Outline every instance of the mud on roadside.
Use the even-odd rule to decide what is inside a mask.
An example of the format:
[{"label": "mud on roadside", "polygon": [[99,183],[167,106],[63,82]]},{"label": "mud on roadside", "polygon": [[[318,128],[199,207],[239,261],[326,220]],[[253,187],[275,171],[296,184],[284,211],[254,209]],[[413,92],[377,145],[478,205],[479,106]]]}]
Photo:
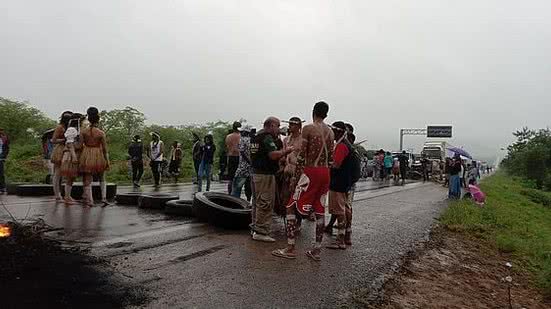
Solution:
[{"label": "mud on roadside", "polygon": [[421,248],[410,253],[403,259],[403,264],[396,273],[386,280],[379,290],[367,289],[359,291],[352,295],[353,301],[345,307],[382,308],[509,308],[508,285],[504,278],[510,275],[513,279],[511,286],[511,300],[513,308],[551,308],[551,300],[545,300],[532,281],[530,274],[513,265],[510,273],[506,263],[510,261],[510,256],[499,252],[479,239],[470,238],[464,235],[452,232],[440,226],[436,226],[431,233],[430,238]]}]

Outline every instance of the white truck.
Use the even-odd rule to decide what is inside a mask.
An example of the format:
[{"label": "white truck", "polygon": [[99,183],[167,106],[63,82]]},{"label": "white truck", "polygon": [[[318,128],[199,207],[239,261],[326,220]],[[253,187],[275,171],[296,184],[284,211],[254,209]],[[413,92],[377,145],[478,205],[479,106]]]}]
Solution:
[{"label": "white truck", "polygon": [[425,155],[428,159],[433,160],[437,160],[444,161],[446,157],[447,147],[448,147],[447,142],[443,141],[426,141],[424,145],[423,146],[422,155]]}]

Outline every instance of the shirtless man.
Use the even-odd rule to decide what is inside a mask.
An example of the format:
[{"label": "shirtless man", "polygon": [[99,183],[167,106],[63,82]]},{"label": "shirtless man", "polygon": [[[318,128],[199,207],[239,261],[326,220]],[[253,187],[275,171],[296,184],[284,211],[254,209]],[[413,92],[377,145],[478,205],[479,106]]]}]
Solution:
[{"label": "shirtless man", "polygon": [[295,191],[287,206],[287,232],[288,244],[286,248],[274,250],[272,254],[278,257],[290,259],[296,259],[295,239],[296,225],[296,213],[302,216],[307,216],[313,212],[316,217],[316,241],[313,249],[306,252],[307,256],[316,261],[320,261],[321,244],[323,238],[325,205],[330,181],[330,174],[329,165],[332,160],[332,155],[334,140],[334,134],[330,127],[323,122],[327,115],[329,108],[328,104],[324,102],[319,102],[315,104],[313,111],[313,123],[304,127],[302,131],[302,145],[297,161],[296,175],[298,180]]},{"label": "shirtless man", "polygon": [[241,126],[241,122],[234,122],[232,128],[232,132],[226,136],[225,142],[227,153],[227,158],[228,176],[229,182],[227,190],[230,195],[232,192],[233,182],[239,163],[239,144],[241,136],[239,129]]},{"label": "shirtless man", "polygon": [[289,121],[289,125],[288,136],[283,140],[284,150],[290,147],[294,147],[294,151],[285,157],[284,164],[284,183],[285,187],[283,189],[282,187],[281,200],[283,203],[287,203],[289,201],[291,194],[295,189],[297,180],[295,176],[298,156],[299,155],[302,143],[301,130],[302,132],[302,120],[298,117],[291,117]]}]

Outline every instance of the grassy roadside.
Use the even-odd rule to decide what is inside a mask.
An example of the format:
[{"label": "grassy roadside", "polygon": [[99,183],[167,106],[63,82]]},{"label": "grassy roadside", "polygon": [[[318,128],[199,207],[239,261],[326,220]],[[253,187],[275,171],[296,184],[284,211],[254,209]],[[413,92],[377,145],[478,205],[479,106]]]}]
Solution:
[{"label": "grassy roadside", "polygon": [[511,255],[516,266],[527,270],[534,275],[535,282],[547,298],[551,298],[551,193],[528,188],[518,179],[508,176],[503,170],[483,180],[481,185],[482,189],[487,195],[487,204],[481,208],[468,201],[459,201],[451,204],[441,218],[441,223],[450,230],[478,238],[500,251]]}]

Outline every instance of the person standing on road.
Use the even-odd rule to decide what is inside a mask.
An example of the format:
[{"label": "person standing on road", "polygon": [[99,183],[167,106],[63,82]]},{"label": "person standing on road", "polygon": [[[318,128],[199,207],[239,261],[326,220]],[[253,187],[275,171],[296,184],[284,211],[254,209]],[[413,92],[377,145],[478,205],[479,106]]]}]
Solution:
[{"label": "person standing on road", "polygon": [[225,140],[225,144],[227,153],[227,159],[228,177],[229,181],[227,189],[228,194],[232,194],[233,182],[239,163],[240,158],[239,149],[239,144],[241,136],[239,129],[241,126],[241,122],[234,122],[232,128],[232,132],[226,136]]},{"label": "person standing on road", "polygon": [[59,124],[55,129],[52,138],[52,142],[55,146],[51,157],[51,161],[54,165],[54,172],[52,181],[54,193],[56,201],[62,201],[61,191],[60,187],[62,178],[60,172],[63,155],[63,153],[65,146],[65,139],[64,135],[69,123],[73,116],[73,113],[69,111],[66,111],[62,113]]},{"label": "person standing on road", "polygon": [[156,132],[151,133],[152,140],[150,143],[149,151],[150,165],[154,179],[154,184],[155,188],[160,187],[162,168],[163,159],[164,153],[164,143],[160,138],[160,134]]},{"label": "person standing on road", "polygon": [[283,177],[283,184],[281,190],[281,196],[280,201],[285,204],[289,201],[290,197],[296,186],[297,179],[295,178],[298,155],[300,151],[302,143],[301,133],[302,129],[302,120],[298,117],[291,117],[289,120],[289,125],[288,136],[283,141],[283,148],[286,149],[293,146],[294,151],[289,154],[284,160]]},{"label": "person standing on road", "polygon": [[128,154],[130,159],[132,171],[132,180],[134,188],[140,188],[140,181],[143,174],[144,169],[143,156],[144,148],[141,139],[140,135],[135,135],[131,144],[128,149]]},{"label": "person standing on road", "polygon": [[169,169],[168,170],[170,176],[174,177],[174,183],[177,184],[178,182],[178,178],[180,174],[180,170],[183,154],[180,144],[176,141],[174,141],[172,145],[170,157]]},{"label": "person standing on road", "polygon": [[393,165],[393,161],[392,154],[388,151],[387,151],[384,156],[384,168],[385,180],[389,180],[392,170]]},{"label": "person standing on road", "polygon": [[6,191],[5,171],[5,167],[4,166],[8,156],[9,152],[9,139],[3,128],[0,128],[0,194],[5,193]]},{"label": "person standing on road", "polygon": [[378,180],[378,181],[382,180],[383,176],[382,172],[384,168],[384,150],[380,149],[376,154],[374,157],[374,163],[373,180]]},{"label": "person standing on road", "polygon": [[296,213],[305,217],[315,212],[316,222],[316,235],[314,248],[306,252],[307,256],[315,261],[320,261],[321,247],[325,225],[325,204],[330,182],[330,176],[329,163],[333,161],[332,157],[334,141],[334,134],[330,127],[324,122],[329,110],[329,105],[324,102],[317,102],[313,109],[313,123],[304,127],[302,131],[302,146],[298,157],[296,173],[298,181],[295,191],[287,206],[287,235],[288,243],[286,248],[272,251],[272,255],[283,258],[296,259],[295,239],[296,225]]},{"label": "person standing on road", "polygon": [[352,185],[349,156],[353,150],[351,145],[347,139],[346,127],[343,122],[339,121],[332,124],[336,144],[333,155],[333,163],[331,167],[330,180],[329,203],[329,213],[337,218],[337,237],[335,242],[326,247],[330,249],[346,249],[345,239],[346,213],[348,194],[352,187]]},{"label": "person standing on road", "polygon": [[293,150],[292,146],[284,150],[279,149],[276,143],[279,134],[280,120],[275,117],[269,117],[264,122],[262,130],[257,133],[251,144],[251,153],[253,172],[253,178],[255,201],[255,205],[253,205],[252,224],[252,239],[257,241],[270,242],[276,242],[271,236],[272,214],[274,208],[276,189],[276,180],[275,175],[279,168],[279,161]]},{"label": "person standing on road", "polygon": [[216,147],[214,144],[212,133],[208,133],[204,138],[204,143],[201,149],[202,157],[199,169],[198,180],[198,192],[202,192],[202,181],[205,176],[207,180],[206,188],[206,192],[210,191],[212,167],[214,163],[214,156],[216,151]]},{"label": "person standing on road", "polygon": [[84,176],[84,203],[88,206],[93,206],[92,182],[94,174],[100,177],[100,181],[101,195],[103,206],[109,205],[106,195],[106,186],[105,173],[109,168],[109,161],[107,145],[105,134],[103,131],[98,128],[99,126],[100,117],[98,109],[94,107],[90,107],[87,111],[88,120],[91,127],[81,130],[81,140],[84,147],[81,154],[79,167]]},{"label": "person standing on road", "polygon": [[[351,245],[351,232],[352,210],[352,204],[355,196],[356,184],[354,183],[351,188],[347,194],[347,199],[345,215],[346,223],[345,227],[346,229],[345,237],[345,241],[347,245]],[[353,149],[355,149],[355,142],[356,138],[354,134],[354,127],[349,123],[345,123],[346,131],[346,138]],[[337,216],[332,214],[329,222],[326,226],[324,232],[332,236],[332,231],[335,224],[337,220]]]},{"label": "person standing on road", "polygon": [[202,159],[202,144],[200,139],[198,135],[194,133],[193,132],[193,136],[194,140],[193,139],[192,156],[195,173],[195,178],[193,183],[197,185],[200,164]]},{"label": "person standing on road", "polygon": [[430,179],[429,177],[430,171],[432,167],[432,162],[425,156],[427,155],[423,153],[422,155],[421,162],[423,173],[423,182],[429,181]]},{"label": "person standing on road", "polygon": [[51,157],[53,150],[54,146],[51,141],[53,134],[54,129],[51,129],[43,133],[42,137],[42,141],[43,159],[44,165],[47,169],[48,170],[47,174],[45,178],[45,182],[46,184],[50,184],[52,183],[52,179],[54,167],[53,163],[51,161]]},{"label": "person standing on road", "polygon": [[60,175],[65,177],[65,194],[64,201],[67,206],[75,203],[75,201],[71,196],[74,179],[79,175],[79,159],[82,147],[81,146],[81,142],[79,138],[80,132],[80,115],[74,113],[73,117],[70,121],[67,129],[64,134],[65,140],[65,147],[62,159],[62,163],[60,169]]},{"label": "person standing on road", "polygon": [[243,187],[245,187],[245,195],[248,202],[250,202],[252,197],[251,176],[251,162],[250,149],[251,141],[250,137],[251,127],[247,125],[241,129],[241,136],[239,144],[239,153],[240,151],[239,165],[237,169],[235,177],[233,181],[232,195],[236,197],[240,198]]},{"label": "person standing on road", "polygon": [[400,166],[401,182],[402,180],[401,185],[405,185],[405,183],[407,176],[407,172],[409,165],[409,159],[407,154],[406,151],[402,151],[402,153],[399,157]]},{"label": "person standing on road", "polygon": [[448,195],[450,199],[461,199],[461,186],[459,173],[461,172],[461,160],[460,155],[456,154],[453,159],[450,159],[448,169],[449,175],[449,193]]}]

